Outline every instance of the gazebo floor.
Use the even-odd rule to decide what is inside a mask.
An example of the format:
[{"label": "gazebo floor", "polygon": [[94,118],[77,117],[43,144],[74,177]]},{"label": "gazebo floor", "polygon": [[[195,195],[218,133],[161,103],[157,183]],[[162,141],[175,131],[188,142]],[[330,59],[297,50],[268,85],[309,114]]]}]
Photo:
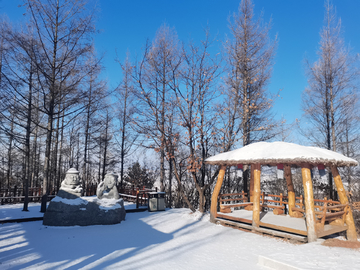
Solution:
[{"label": "gazebo floor", "polygon": [[[294,239],[298,241],[307,242],[307,236],[306,223],[304,218],[294,218],[287,215],[275,215],[271,212],[260,212],[260,227],[255,229],[252,225],[252,217],[253,211],[243,210],[235,210],[231,213],[226,213],[217,212],[217,219],[220,223],[243,228],[277,236],[292,239]],[[325,224],[324,229],[316,234],[318,237],[322,237],[326,236],[343,231],[347,229],[347,225],[341,226],[337,226]]]}]

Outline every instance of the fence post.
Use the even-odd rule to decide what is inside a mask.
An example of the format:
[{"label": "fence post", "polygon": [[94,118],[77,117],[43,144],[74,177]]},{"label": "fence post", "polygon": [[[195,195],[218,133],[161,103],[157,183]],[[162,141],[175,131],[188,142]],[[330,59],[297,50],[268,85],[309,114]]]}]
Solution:
[{"label": "fence post", "polygon": [[325,202],[323,204],[324,206],[326,202],[327,203],[330,205],[328,206],[333,205],[331,203],[327,202],[327,197],[324,197]]},{"label": "fence post", "polygon": [[136,191],[136,208],[139,208],[139,189],[137,186]]},{"label": "fence post", "polygon": [[17,201],[16,200],[17,195],[16,197],[17,194],[17,187],[15,184],[13,192],[13,202]]},{"label": "fence post", "polygon": [[44,194],[41,198],[41,207],[40,212],[44,213],[46,212],[47,200],[47,194]]}]

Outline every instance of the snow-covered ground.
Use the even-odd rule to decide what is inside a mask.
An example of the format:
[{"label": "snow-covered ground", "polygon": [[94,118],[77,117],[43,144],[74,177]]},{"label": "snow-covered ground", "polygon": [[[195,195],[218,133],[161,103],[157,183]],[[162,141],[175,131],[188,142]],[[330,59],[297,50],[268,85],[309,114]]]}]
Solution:
[{"label": "snow-covered ground", "polygon": [[[23,207],[23,204],[19,204],[1,205],[0,208],[0,220],[20,219],[36,217],[42,217],[43,215],[44,214],[40,212],[41,204],[39,203],[29,203],[28,206],[28,210],[30,211],[22,211]],[[126,209],[135,209],[136,207],[135,203],[130,203],[124,202]]]},{"label": "snow-covered ground", "polygon": [[[285,269],[360,269],[360,251],[356,250],[334,247],[326,247],[321,245],[321,241],[309,244],[294,244],[278,239],[242,231],[210,223],[208,215],[201,216],[198,212],[192,215],[188,209],[169,209],[161,212],[152,212],[128,213],[125,221],[116,225],[79,227],[51,227],[43,226],[41,221],[17,223],[0,224],[0,269],[178,269],[269,269],[258,265],[259,256],[267,257],[294,267]],[[14,213],[20,212],[22,216],[21,208],[5,206],[0,206],[0,211],[3,216],[19,217]],[[39,205],[30,207],[30,213],[38,214]]]},{"label": "snow-covered ground", "polygon": [[29,203],[28,206],[28,210],[30,211],[22,211],[23,207],[23,204],[17,204],[1,205],[0,208],[0,220],[19,219],[37,217],[42,217],[43,215],[44,214],[40,212],[41,203]]}]

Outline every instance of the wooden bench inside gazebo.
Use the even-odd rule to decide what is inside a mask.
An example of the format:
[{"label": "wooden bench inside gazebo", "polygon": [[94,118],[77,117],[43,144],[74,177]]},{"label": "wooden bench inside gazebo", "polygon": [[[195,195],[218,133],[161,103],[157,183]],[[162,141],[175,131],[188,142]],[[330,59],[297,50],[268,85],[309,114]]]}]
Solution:
[{"label": "wooden bench inside gazebo", "polygon": [[[315,147],[308,147],[290,143],[280,142],[258,142],[236,150],[219,154],[209,158],[205,162],[209,164],[220,166],[218,178],[212,195],[210,213],[210,222],[233,226],[281,237],[294,239],[305,242],[314,242],[317,238],[326,236],[346,230],[347,239],[351,241],[357,241],[356,230],[351,208],[337,167],[358,165],[357,161],[332,151]],[[219,194],[227,166],[238,166],[239,164],[251,166],[250,189],[249,195],[243,192],[237,193]],[[313,195],[313,185],[311,175],[311,169],[316,166],[325,167],[331,170],[338,193],[339,201],[335,201],[326,199],[316,200]],[[280,194],[266,194],[260,191],[261,166],[276,166],[281,163],[284,168],[284,175],[287,185],[287,196]],[[291,167],[301,167],[304,197],[295,194],[292,180]]]}]

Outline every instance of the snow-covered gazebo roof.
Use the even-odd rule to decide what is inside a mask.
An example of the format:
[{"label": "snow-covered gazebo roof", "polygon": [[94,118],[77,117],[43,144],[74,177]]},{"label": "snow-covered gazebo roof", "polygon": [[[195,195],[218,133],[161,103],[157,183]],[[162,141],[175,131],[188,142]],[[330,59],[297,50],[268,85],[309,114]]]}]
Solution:
[{"label": "snow-covered gazebo roof", "polygon": [[266,164],[277,164],[281,163],[292,164],[298,164],[305,163],[313,165],[323,164],[326,166],[334,165],[338,167],[345,166],[357,166],[358,162],[355,160],[333,151],[316,147],[303,146],[296,144],[284,142],[257,142],[238,149],[213,156],[205,160],[206,164],[219,165],[253,164],[255,163]]}]

